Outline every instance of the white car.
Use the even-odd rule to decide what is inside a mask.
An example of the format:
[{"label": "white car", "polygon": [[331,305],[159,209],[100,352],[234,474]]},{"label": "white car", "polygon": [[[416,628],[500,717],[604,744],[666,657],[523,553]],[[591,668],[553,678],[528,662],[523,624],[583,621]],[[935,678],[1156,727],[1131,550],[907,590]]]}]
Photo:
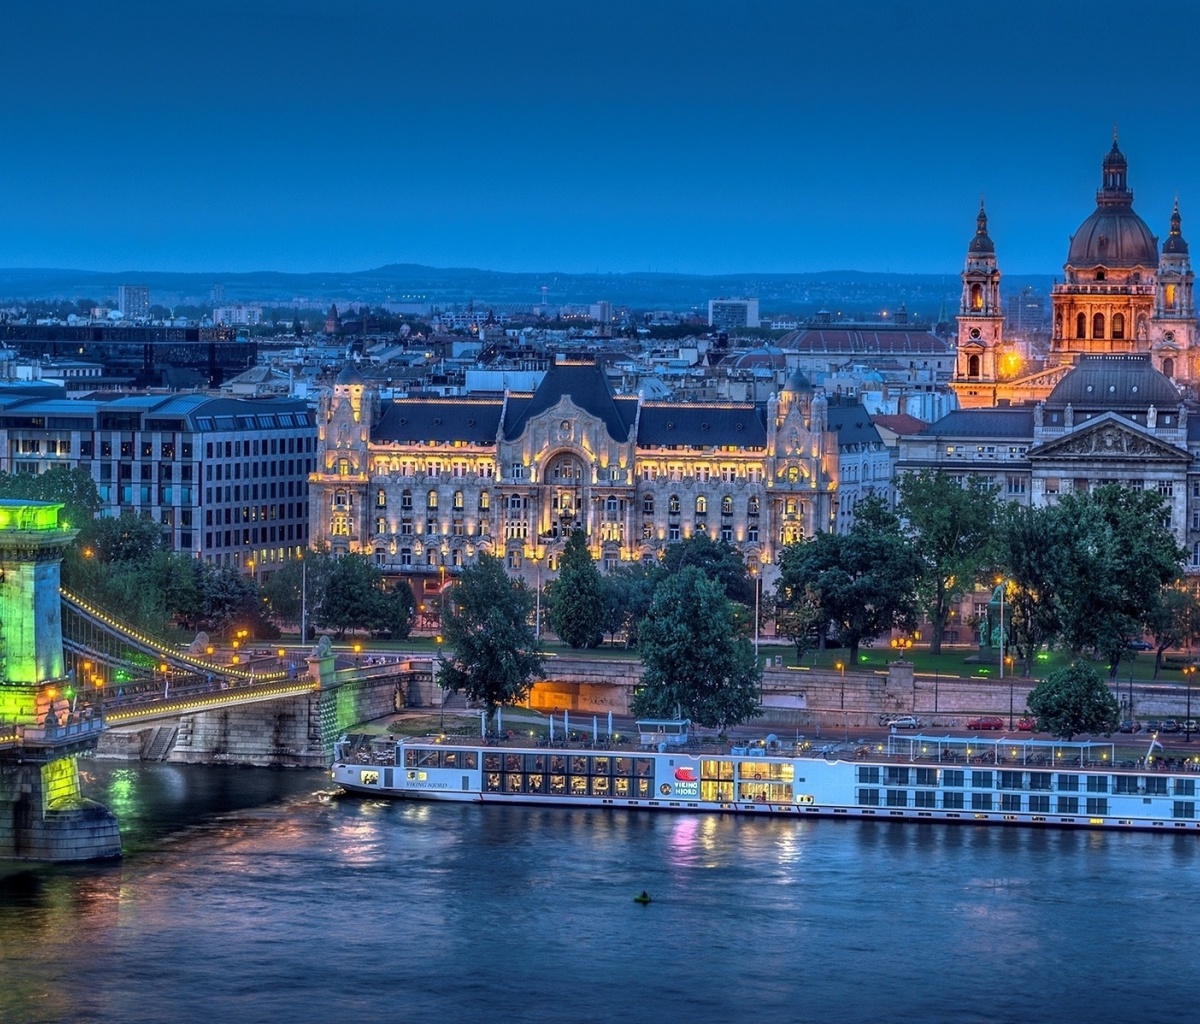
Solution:
[{"label": "white car", "polygon": [[897,717],[891,720],[889,724],[891,728],[898,729],[915,729],[920,728],[921,724],[917,717],[909,715]]}]

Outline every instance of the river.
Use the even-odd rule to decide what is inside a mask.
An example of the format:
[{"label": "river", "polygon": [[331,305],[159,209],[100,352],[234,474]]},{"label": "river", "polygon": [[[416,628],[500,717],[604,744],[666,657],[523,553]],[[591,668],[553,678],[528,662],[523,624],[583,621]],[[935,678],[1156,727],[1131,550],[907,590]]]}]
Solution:
[{"label": "river", "polygon": [[[7,1024],[180,1022],[558,1022],[871,1022],[1192,1021],[1200,998],[1192,913],[1200,896],[1200,838],[874,822],[803,821],[578,810],[380,802],[332,794],[325,773],[169,765],[121,766],[88,762],[87,790],[120,814],[127,856],[113,865],[0,869],[0,1020]],[[631,897],[645,889],[654,901],[641,907]]]}]

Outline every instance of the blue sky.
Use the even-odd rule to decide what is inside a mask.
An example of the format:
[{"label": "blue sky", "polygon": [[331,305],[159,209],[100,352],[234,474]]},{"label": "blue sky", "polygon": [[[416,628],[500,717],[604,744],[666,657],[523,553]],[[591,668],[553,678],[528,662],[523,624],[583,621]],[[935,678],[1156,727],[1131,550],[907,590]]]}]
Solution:
[{"label": "blue sky", "polygon": [[606,0],[602,3],[573,0],[138,0],[15,0],[6,6],[4,59],[0,62],[0,267],[67,267],[103,270],[356,270],[397,262],[503,270],[737,272],[794,272],[842,269],[943,273],[958,271],[984,194],[1002,267],[1008,273],[1058,273],[1072,232],[1091,211],[1114,121],[1129,162],[1136,209],[1161,238],[1177,193],[1187,235],[1200,239],[1200,5],[1156,0],[1008,0],[990,5],[956,0]]}]

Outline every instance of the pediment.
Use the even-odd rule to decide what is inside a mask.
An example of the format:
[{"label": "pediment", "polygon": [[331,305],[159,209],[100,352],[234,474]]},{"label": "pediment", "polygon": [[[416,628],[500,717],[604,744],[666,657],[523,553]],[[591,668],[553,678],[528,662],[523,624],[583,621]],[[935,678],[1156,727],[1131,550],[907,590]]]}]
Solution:
[{"label": "pediment", "polygon": [[1027,454],[1030,459],[1087,458],[1110,458],[1124,460],[1188,462],[1188,452],[1164,442],[1110,414],[1032,449]]}]

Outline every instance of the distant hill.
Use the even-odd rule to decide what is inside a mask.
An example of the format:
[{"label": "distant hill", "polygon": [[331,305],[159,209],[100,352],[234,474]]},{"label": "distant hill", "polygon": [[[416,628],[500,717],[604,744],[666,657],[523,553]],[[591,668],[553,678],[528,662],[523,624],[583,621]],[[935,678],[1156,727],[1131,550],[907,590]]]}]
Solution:
[{"label": "distant hill", "polygon": [[[641,272],[617,274],[513,273],[467,268],[436,268],[413,264],[393,264],[370,270],[351,272],[289,273],[266,271],[235,273],[102,272],[64,269],[0,269],[0,303],[32,299],[113,300],[119,284],[147,284],[153,303],[164,305],[210,305],[213,284],[222,285],[224,303],[247,302],[287,306],[298,300],[320,303],[428,303],[439,307],[474,302],[476,307],[534,305],[544,301],[551,306],[584,305],[604,300],[638,309],[706,310],[709,298],[757,296],[763,314],[811,315],[821,308],[852,317],[895,311],[902,302],[913,317],[935,318],[943,301],[950,316],[956,311],[961,287],[957,271],[936,276],[843,270],[814,273],[699,275]],[[1051,288],[1051,276],[1005,277],[1005,293],[1011,294],[1027,285],[1044,294]]]}]

